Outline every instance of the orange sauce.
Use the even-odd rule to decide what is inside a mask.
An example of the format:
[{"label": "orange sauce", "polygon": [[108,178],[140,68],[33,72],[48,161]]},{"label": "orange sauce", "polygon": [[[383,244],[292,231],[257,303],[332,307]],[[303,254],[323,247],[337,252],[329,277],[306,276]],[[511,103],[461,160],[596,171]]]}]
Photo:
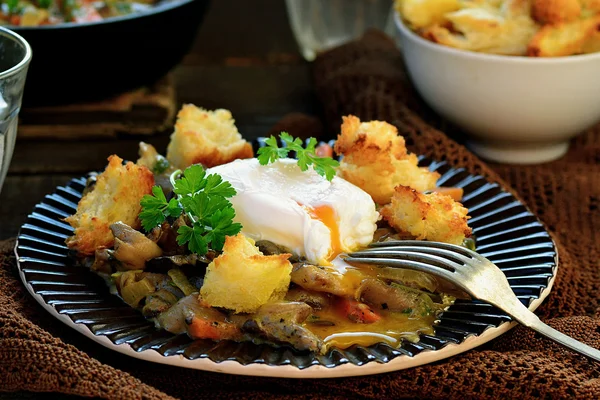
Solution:
[{"label": "orange sauce", "polygon": [[[432,314],[427,316],[411,316],[407,314],[386,310],[372,309],[382,317],[376,322],[368,324],[352,322],[335,307],[331,306],[322,310],[315,310],[312,318],[306,321],[303,325],[321,339],[329,347],[345,348],[355,345],[368,346],[378,343],[383,342],[393,346],[399,345],[401,339],[416,340],[418,333],[433,334],[433,324],[436,316]],[[348,292],[353,293],[365,278],[377,278],[380,272],[380,268],[368,265],[353,266],[346,264],[342,266],[331,266],[325,268],[334,268],[340,275],[340,280],[343,285],[348,287]]]},{"label": "orange sauce", "polygon": [[[353,345],[369,346],[374,344],[383,342],[393,346],[399,345],[401,339],[416,340],[418,333],[433,334],[433,326],[435,315],[412,317],[410,315],[386,310],[373,310],[382,317],[379,321],[369,324],[357,323],[350,320],[333,307],[329,307],[323,310],[316,310],[313,314],[313,319],[306,321],[303,325],[321,339],[327,347],[347,348]],[[347,293],[354,293],[364,279],[369,278],[377,278],[381,268],[367,265],[353,266],[346,265],[330,265],[321,267],[335,269],[334,273],[339,276],[341,284],[348,288]],[[328,261],[334,260],[342,251],[338,222],[334,211],[330,206],[324,205],[312,208],[302,205],[313,219],[320,221],[330,229],[332,251],[328,256]]]},{"label": "orange sauce", "polygon": [[[395,346],[399,344],[402,337],[409,340],[416,339],[416,333],[434,334],[432,326],[435,319],[434,315],[411,318],[409,315],[385,310],[375,310],[382,317],[379,321],[369,324],[356,323],[339,314],[336,310],[331,307],[313,312],[320,322],[314,323],[307,321],[303,325],[323,341],[326,346],[330,347],[345,348],[355,345],[368,346],[382,342]],[[335,325],[324,325],[324,321],[331,322]]]}]

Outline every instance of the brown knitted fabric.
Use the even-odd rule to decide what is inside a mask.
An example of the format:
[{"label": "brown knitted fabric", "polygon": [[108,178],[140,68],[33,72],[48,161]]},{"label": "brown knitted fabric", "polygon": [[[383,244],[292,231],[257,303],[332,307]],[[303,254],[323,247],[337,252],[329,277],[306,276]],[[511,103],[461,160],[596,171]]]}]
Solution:
[{"label": "brown knitted fabric", "polygon": [[[298,380],[231,376],[159,365],[133,359],[106,349],[64,326],[37,305],[19,282],[12,254],[13,241],[0,244],[0,391],[47,391],[107,398],[243,398],[259,399],[268,398],[340,399],[355,398],[383,399],[394,398],[468,399],[483,398],[600,398],[600,366],[567,351],[527,329],[520,327],[479,348],[440,362],[399,372],[365,377],[321,380]],[[600,348],[600,238],[597,230],[600,226],[600,129],[592,130],[574,140],[568,155],[556,162],[528,167],[497,165],[487,166],[465,149],[433,127],[441,127],[459,138],[455,129],[445,125],[426,108],[414,94],[403,71],[400,55],[386,38],[372,33],[362,40],[334,50],[320,57],[315,64],[315,80],[318,93],[325,106],[328,125],[333,130],[339,125],[341,115],[352,113],[364,119],[380,119],[394,122],[412,145],[413,150],[484,175],[513,189],[547,225],[559,244],[560,266],[552,293],[537,312],[550,325],[596,348]]]}]

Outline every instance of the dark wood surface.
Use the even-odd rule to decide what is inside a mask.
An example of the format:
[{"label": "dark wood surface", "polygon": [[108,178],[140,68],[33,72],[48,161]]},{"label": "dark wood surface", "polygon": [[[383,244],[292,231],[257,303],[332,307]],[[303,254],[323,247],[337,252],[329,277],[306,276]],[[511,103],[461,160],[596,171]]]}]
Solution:
[{"label": "dark wood surface", "polygon": [[[284,2],[280,0],[214,0],[200,29],[194,47],[174,72],[178,102],[195,104],[209,109],[224,108],[231,110],[242,135],[248,139],[263,135],[283,116],[290,112],[318,113],[319,107],[311,88],[310,65],[302,59],[289,26]],[[168,131],[151,137],[123,137],[119,138],[69,141],[63,140],[34,140],[18,139],[8,176],[0,194],[0,240],[15,236],[19,228],[36,203],[57,186],[67,183],[70,179],[104,167],[108,156],[114,152],[127,159],[135,159],[139,140],[151,142],[164,152],[168,139]]]}]

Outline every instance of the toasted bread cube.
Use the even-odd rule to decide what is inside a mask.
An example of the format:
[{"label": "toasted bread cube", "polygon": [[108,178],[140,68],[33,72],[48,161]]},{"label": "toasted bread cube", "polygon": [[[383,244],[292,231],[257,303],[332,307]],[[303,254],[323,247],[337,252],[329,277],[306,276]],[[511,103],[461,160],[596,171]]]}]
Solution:
[{"label": "toasted bread cube", "polygon": [[581,4],[582,8],[581,18],[585,18],[600,13],[600,0],[579,0]]},{"label": "toasted bread cube", "polygon": [[419,167],[416,155],[407,153],[404,139],[399,135],[395,127],[385,122],[375,121],[362,123],[356,116],[348,116],[343,118],[341,133],[336,141],[335,148],[336,153],[344,155],[338,171],[338,175],[369,193],[375,202],[379,204],[388,204],[396,186],[401,185],[409,186],[419,191],[425,191],[434,188],[439,174],[428,169]]},{"label": "toasted bread cube", "polygon": [[406,157],[407,151],[404,138],[398,134],[397,128],[386,122],[379,121],[361,122],[359,118],[352,115],[350,115],[342,118],[341,133],[338,137],[335,146],[335,151],[339,154],[344,154],[345,157],[351,158],[356,156],[356,151],[355,147],[359,146],[369,149],[377,149],[390,154],[399,159]]},{"label": "toasted bread cube", "polygon": [[582,8],[579,0],[532,0],[531,13],[534,19],[541,24],[553,24],[565,22],[570,22],[576,20],[581,15]]},{"label": "toasted bread cube", "polygon": [[499,9],[485,8],[467,8],[445,15],[452,27],[436,25],[429,27],[421,33],[424,37],[437,43],[460,49],[494,54],[515,55],[525,55],[529,43],[534,36],[538,28],[537,24],[527,15],[510,17],[506,14],[517,13],[516,10],[508,9],[503,12]]},{"label": "toasted bread cube", "polygon": [[209,111],[187,103],[181,109],[178,114],[174,132],[171,136],[171,140],[167,149],[167,160],[177,168],[184,169],[193,164],[199,163],[207,168],[227,163],[236,159],[253,158],[253,150],[251,144],[242,138],[235,125],[230,111],[223,109]]},{"label": "toasted bread cube", "polygon": [[445,14],[459,9],[460,5],[458,0],[400,0],[396,2],[396,8],[398,12],[409,25],[414,29],[418,29],[435,24],[442,24],[445,20]]},{"label": "toasted bread cube", "polygon": [[[496,6],[500,11],[503,16],[510,19],[520,17],[531,17],[531,4],[532,0],[494,0]],[[489,2],[491,0],[486,0]]]},{"label": "toasted bread cube", "polygon": [[584,44],[583,49],[583,53],[591,53],[600,52],[600,31],[596,31]]},{"label": "toasted bread cube", "polygon": [[283,299],[289,288],[292,266],[288,259],[292,254],[283,254],[266,256],[255,246],[253,241],[242,234],[227,237],[223,249],[223,253],[209,264],[200,293],[202,300],[211,306],[233,310],[237,313],[244,312],[254,312],[261,306],[268,302]]},{"label": "toasted bread cube", "polygon": [[405,186],[397,186],[390,203],[380,210],[382,217],[395,229],[401,232],[407,232],[419,239],[442,242],[459,245],[463,243],[464,239],[471,235],[471,228],[467,226],[468,210],[460,203],[455,201],[449,196],[438,193],[423,194]]},{"label": "toasted bread cube", "polygon": [[129,161],[125,166],[121,157],[113,155],[108,158],[109,163],[104,172],[98,175],[95,187],[79,201],[76,214],[65,219],[75,230],[74,235],[68,238],[66,242],[67,246],[85,255],[92,255],[97,248],[113,246],[114,237],[110,229],[110,225],[119,221],[136,229],[140,226],[138,215],[141,210],[140,201],[144,195],[150,194],[154,183],[154,178],[152,173],[147,167],[136,165]]},{"label": "toasted bread cube", "polygon": [[528,48],[528,55],[538,57],[554,57],[565,56],[583,53],[585,45],[600,29],[600,14],[589,18],[576,20],[575,21],[543,26],[532,39]]}]

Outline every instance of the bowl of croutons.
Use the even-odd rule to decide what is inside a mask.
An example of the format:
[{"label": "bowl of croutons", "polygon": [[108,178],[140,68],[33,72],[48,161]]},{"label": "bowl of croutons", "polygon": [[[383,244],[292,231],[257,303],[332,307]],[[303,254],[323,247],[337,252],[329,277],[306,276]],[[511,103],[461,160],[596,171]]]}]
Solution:
[{"label": "bowl of croutons", "polygon": [[600,0],[479,0],[469,1],[447,0],[396,0],[396,28],[408,73],[417,90],[434,111],[469,133],[468,147],[484,158],[499,162],[529,164],[545,162],[560,158],[568,150],[569,140],[600,121]]}]

